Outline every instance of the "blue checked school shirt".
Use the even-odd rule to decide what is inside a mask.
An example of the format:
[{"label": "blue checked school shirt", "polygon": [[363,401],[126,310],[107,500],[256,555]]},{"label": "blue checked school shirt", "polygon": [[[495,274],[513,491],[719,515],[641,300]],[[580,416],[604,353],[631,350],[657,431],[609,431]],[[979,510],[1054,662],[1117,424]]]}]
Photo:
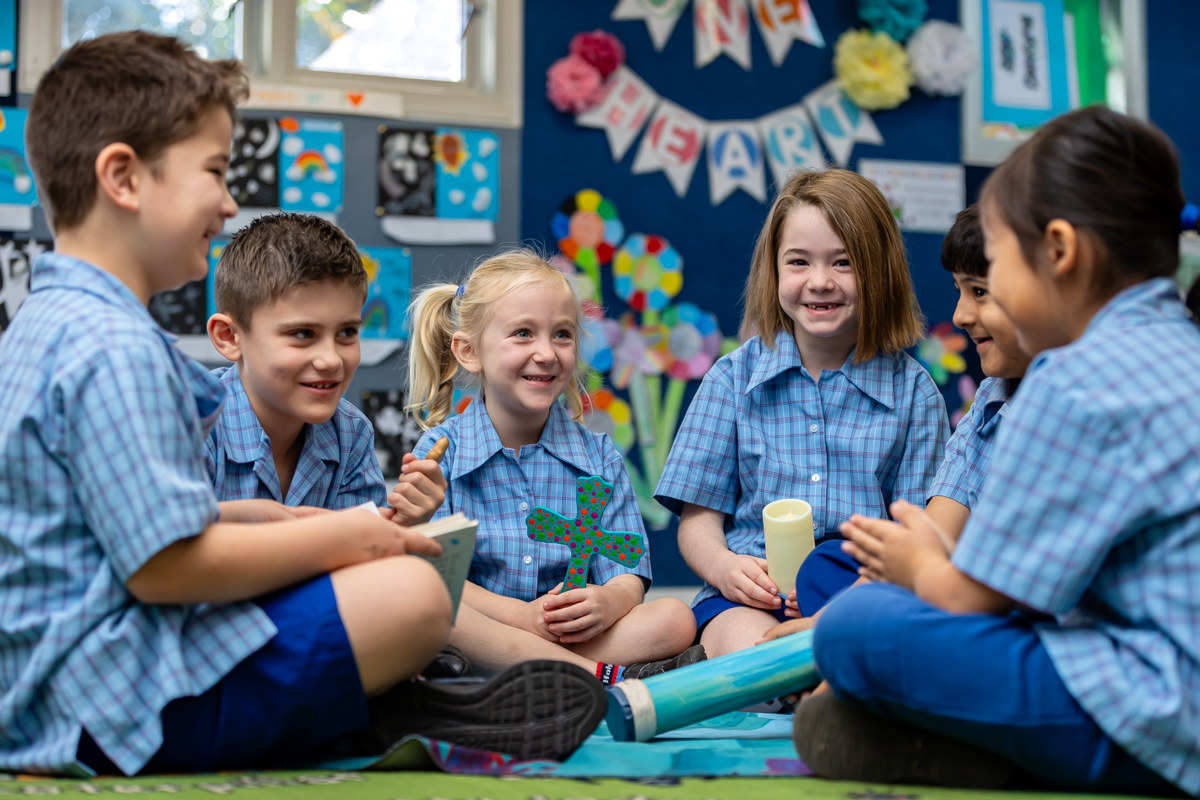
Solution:
[{"label": "blue checked school shirt", "polygon": [[203,367],[179,353],[132,292],[111,275],[66,255],[48,254],[37,259],[32,270],[32,292],[0,342],[0,771],[89,773],[74,757],[83,728],[126,774],[138,771],[162,744],[159,712],[172,699],[204,693],[277,631],[265,613],[252,603],[189,606],[140,604],[123,583],[153,556],[176,540],[197,535],[217,519],[218,507],[204,465],[204,441],[219,411],[225,390]]},{"label": "blue checked school shirt", "polygon": [[648,540],[622,457],[607,434],[597,434],[571,419],[566,408],[555,402],[538,444],[520,447],[519,459],[512,449],[503,446],[480,397],[461,414],[426,432],[413,451],[423,456],[442,435],[451,442],[441,464],[448,483],[445,500],[433,519],[460,512],[481,523],[468,580],[492,592],[530,602],[565,580],[570,551],[565,545],[528,539],[526,520],[532,508],[542,507],[570,519],[578,515],[577,478],[599,475],[615,487],[600,523],[604,529],[642,534],[646,552],[632,571],[596,554],[591,559],[587,583],[603,584],[619,574],[632,573],[641,577],[648,588],[651,575]]},{"label": "blue checked school shirt", "polygon": [[1108,735],[1138,759],[1192,795],[1200,793],[1200,329],[1187,316],[1172,279],[1158,278],[1124,290],[1101,309],[1077,341],[1036,357],[1006,415],[980,499],[952,556],[958,569],[1022,604],[1058,618],[1037,628],[1040,639],[1069,692]]},{"label": "blue checked school shirt", "polygon": [[947,443],[945,456],[927,493],[929,498],[940,495],[954,500],[970,509],[974,508],[991,460],[992,449],[1008,397],[1008,383],[1005,379],[987,378],[980,384],[971,407],[962,419]]},{"label": "blue checked school shirt", "polygon": [[312,506],[341,511],[371,500],[380,506],[385,505],[387,490],[374,448],[374,430],[366,416],[343,397],[332,418],[322,424],[305,426],[303,448],[286,497],[282,497],[269,439],[263,430],[247,396],[235,366],[212,371],[228,391],[228,398],[220,418],[206,444],[206,463],[218,500],[271,499],[289,506]]},{"label": "blue checked school shirt", "polygon": [[[780,498],[800,498],[812,505],[815,538],[840,537],[837,528],[853,514],[886,518],[888,504],[901,498],[923,507],[927,489],[941,461],[949,428],[944,402],[931,376],[905,353],[882,354],[862,364],[853,364],[853,353],[839,371],[822,370],[819,385],[803,366],[793,335],[781,331],[772,350],[764,347],[759,337],[753,337],[739,349],[721,358],[704,378],[677,435],[656,489],[656,500],[678,515],[686,502],[725,513],[727,545],[734,553],[765,557],[762,508]],[[707,583],[693,600],[693,606],[721,592]]]}]

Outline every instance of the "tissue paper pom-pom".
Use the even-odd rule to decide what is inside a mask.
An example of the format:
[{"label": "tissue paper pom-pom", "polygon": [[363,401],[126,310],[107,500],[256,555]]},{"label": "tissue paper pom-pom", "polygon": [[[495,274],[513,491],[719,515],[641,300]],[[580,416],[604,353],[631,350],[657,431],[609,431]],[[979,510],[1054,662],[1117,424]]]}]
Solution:
[{"label": "tissue paper pom-pom", "polygon": [[558,111],[579,114],[596,105],[603,98],[603,83],[599,70],[578,56],[569,55],[554,62],[547,70],[547,98]]},{"label": "tissue paper pom-pom", "polygon": [[895,107],[910,97],[909,89],[913,81],[905,51],[892,37],[883,32],[876,32],[848,30],[839,37],[835,46],[834,70],[844,92],[856,105],[868,110],[889,109]]},{"label": "tissue paper pom-pom", "polygon": [[622,43],[614,35],[602,30],[598,29],[591,32],[582,32],[575,35],[570,41],[569,50],[570,54],[581,58],[596,68],[605,80],[615,69],[623,64],[625,59],[625,50]]},{"label": "tissue paper pom-pom", "polygon": [[928,13],[928,6],[926,0],[858,0],[858,16],[874,30],[885,32],[899,42],[904,42],[922,22]]},{"label": "tissue paper pom-pom", "polygon": [[917,29],[906,46],[911,68],[917,86],[927,94],[958,95],[962,93],[967,77],[977,68],[979,56],[975,44],[960,26],[940,20],[929,20]]}]

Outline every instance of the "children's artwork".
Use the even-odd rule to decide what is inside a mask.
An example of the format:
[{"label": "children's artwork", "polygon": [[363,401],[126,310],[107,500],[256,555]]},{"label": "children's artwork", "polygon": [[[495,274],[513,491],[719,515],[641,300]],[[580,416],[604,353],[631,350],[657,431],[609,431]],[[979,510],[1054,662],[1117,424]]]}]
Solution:
[{"label": "children's artwork", "polygon": [[844,166],[848,163],[851,152],[856,142],[878,145],[883,145],[883,139],[869,114],[857,106],[844,94],[837,80],[833,79],[809,93],[803,101],[816,124],[826,147],[837,164]]},{"label": "children's artwork", "polygon": [[764,143],[764,152],[776,184],[782,185],[794,171],[805,169],[823,169],[825,162],[821,149],[804,105],[800,103],[765,116],[758,120],[758,128]]},{"label": "children's artwork", "polygon": [[660,171],[664,172],[678,197],[685,197],[697,163],[702,152],[708,125],[702,118],[667,100],[661,100],[641,142],[631,169],[634,175]]},{"label": "children's artwork", "polygon": [[398,241],[411,244],[489,244],[495,242],[495,225],[499,204],[500,138],[495,132],[443,128],[435,130],[379,127],[380,149],[377,167],[378,187],[378,207],[383,233]]},{"label": "children's artwork", "polygon": [[577,279],[575,284],[582,300],[600,302],[600,267],[610,262],[617,247],[625,237],[625,230],[614,204],[594,189],[583,189],[565,200],[551,220],[551,227],[560,251],[583,271],[587,285]]},{"label": "children's artwork", "polygon": [[1070,106],[1069,76],[1063,0],[987,0],[982,3],[983,25],[983,119],[995,123],[1009,123],[1020,128],[1034,127],[1068,110]]},{"label": "children's artwork", "polygon": [[279,148],[281,208],[286,211],[340,214],[343,206],[343,162],[344,158],[343,125],[341,121],[318,119],[299,119],[286,117],[277,120],[283,136]]},{"label": "children's artwork", "polygon": [[434,137],[433,158],[437,166],[436,197],[437,217],[451,219],[478,219],[495,221],[498,211],[499,177],[499,138],[491,131],[468,131],[453,129],[439,129]]},{"label": "children's artwork", "polygon": [[0,230],[32,230],[32,214],[30,209],[37,204],[37,195],[32,172],[26,158],[24,139],[24,131],[27,113],[24,109],[4,108],[0,110]]},{"label": "children's artwork", "polygon": [[825,47],[825,41],[807,0],[752,0],[752,12],[773,64],[778,68],[782,65],[794,41],[798,40],[819,48]]},{"label": "children's artwork", "polygon": [[605,131],[614,161],[620,162],[630,146],[649,118],[659,101],[658,95],[640,78],[627,67],[623,65],[613,72],[606,82],[604,98],[594,107],[576,116],[575,121],[578,126],[600,129]]},{"label": "children's artwork", "polygon": [[373,426],[375,432],[374,445],[376,455],[385,478],[392,479],[399,476],[403,455],[412,451],[423,434],[422,430],[404,408],[406,401],[404,393],[399,389],[362,390],[360,407]]},{"label": "children's artwork", "polygon": [[38,255],[52,249],[52,243],[34,240],[20,241],[0,238],[0,336],[11,323],[18,309],[30,293],[31,266]]},{"label": "children's artwork", "polygon": [[562,588],[563,592],[586,586],[589,562],[592,555],[598,554],[624,567],[636,567],[645,551],[641,534],[626,532],[608,532],[600,526],[602,516],[612,493],[612,485],[599,476],[577,478],[578,515],[570,520],[544,508],[536,507],[527,519],[528,537],[536,541],[564,544],[571,549],[571,557]]},{"label": "children's artwork", "polygon": [[962,164],[862,159],[857,163],[859,173],[876,183],[887,200],[901,229],[915,232],[946,233],[953,224],[956,214],[965,207],[965,173]]},{"label": "children's artwork", "polygon": [[741,189],[759,202],[766,201],[764,158],[755,121],[709,122],[708,145],[708,168],[711,204],[718,205],[736,189]]},{"label": "children's artwork", "polygon": [[0,96],[9,96],[12,92],[12,83],[15,66],[15,59],[17,35],[17,0],[0,0]]},{"label": "children's artwork", "polygon": [[[586,427],[595,432],[608,434],[622,454],[627,453],[634,444],[636,433],[634,428],[630,406],[610,390],[605,388],[599,388],[585,396],[583,423]],[[599,370],[597,363],[589,359],[590,363]]]},{"label": "children's artwork", "polygon": [[226,180],[230,192],[240,207],[257,208],[279,208],[279,161],[280,127],[275,119],[243,119],[235,126],[230,163],[227,171]]},{"label": "children's artwork", "polygon": [[694,0],[694,62],[696,68],[704,67],[722,54],[727,55],[748,72],[751,68],[750,37],[750,15],[746,0]]},{"label": "children's artwork", "polygon": [[949,380],[950,374],[960,374],[966,371],[967,363],[961,354],[967,349],[967,337],[957,331],[950,322],[941,322],[934,326],[918,344],[915,357],[928,371],[938,385],[945,385]]},{"label": "children's artwork", "polygon": [[433,147],[434,132],[430,131],[387,127],[383,125],[379,127],[378,190],[378,215],[436,216],[436,190],[437,177]]},{"label": "children's artwork", "polygon": [[682,288],[683,258],[669,242],[661,236],[637,233],[631,235],[618,252],[613,264],[614,288],[617,294],[635,311],[655,310],[660,312]]},{"label": "children's artwork", "polygon": [[178,335],[205,335],[209,313],[208,288],[206,279],[190,282],[176,289],[162,292],[151,297],[148,306],[149,313],[163,329]]},{"label": "children's artwork", "polygon": [[364,338],[407,339],[407,310],[410,298],[411,282],[411,251],[407,248],[375,247],[360,247],[359,251],[368,276],[368,295],[362,311],[363,323],[360,335]]},{"label": "children's artwork", "polygon": [[620,0],[610,15],[612,20],[644,20],[655,50],[662,51],[689,0]]}]

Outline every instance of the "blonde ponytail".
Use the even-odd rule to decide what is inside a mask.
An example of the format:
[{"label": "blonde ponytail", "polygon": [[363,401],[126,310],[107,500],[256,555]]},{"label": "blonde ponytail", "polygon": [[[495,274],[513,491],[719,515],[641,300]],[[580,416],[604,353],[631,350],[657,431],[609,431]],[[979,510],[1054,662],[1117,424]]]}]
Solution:
[{"label": "blonde ponytail", "polygon": [[426,287],[411,305],[409,316],[411,327],[408,362],[410,403],[407,407],[423,430],[434,427],[450,416],[455,378],[459,367],[452,350],[453,334],[461,331],[473,345],[487,325],[492,304],[511,292],[535,285],[560,287],[571,295],[575,312],[576,363],[574,372],[564,393],[573,418],[578,421],[582,418],[582,395],[587,369],[579,354],[579,338],[585,334],[581,325],[582,314],[573,283],[538,253],[528,248],[519,248],[492,256],[478,265],[461,287],[442,283]]}]

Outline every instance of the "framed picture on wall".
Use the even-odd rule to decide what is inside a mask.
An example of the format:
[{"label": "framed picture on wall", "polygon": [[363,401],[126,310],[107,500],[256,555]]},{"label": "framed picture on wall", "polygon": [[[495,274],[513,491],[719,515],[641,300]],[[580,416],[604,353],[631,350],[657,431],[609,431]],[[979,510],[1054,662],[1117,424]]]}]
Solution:
[{"label": "framed picture on wall", "polygon": [[999,163],[1019,144],[1050,119],[1072,109],[1099,103],[1143,119],[1147,116],[1145,0],[960,0],[960,18],[967,33],[980,44],[981,67],[967,84],[962,101],[962,162],[989,167]]}]

